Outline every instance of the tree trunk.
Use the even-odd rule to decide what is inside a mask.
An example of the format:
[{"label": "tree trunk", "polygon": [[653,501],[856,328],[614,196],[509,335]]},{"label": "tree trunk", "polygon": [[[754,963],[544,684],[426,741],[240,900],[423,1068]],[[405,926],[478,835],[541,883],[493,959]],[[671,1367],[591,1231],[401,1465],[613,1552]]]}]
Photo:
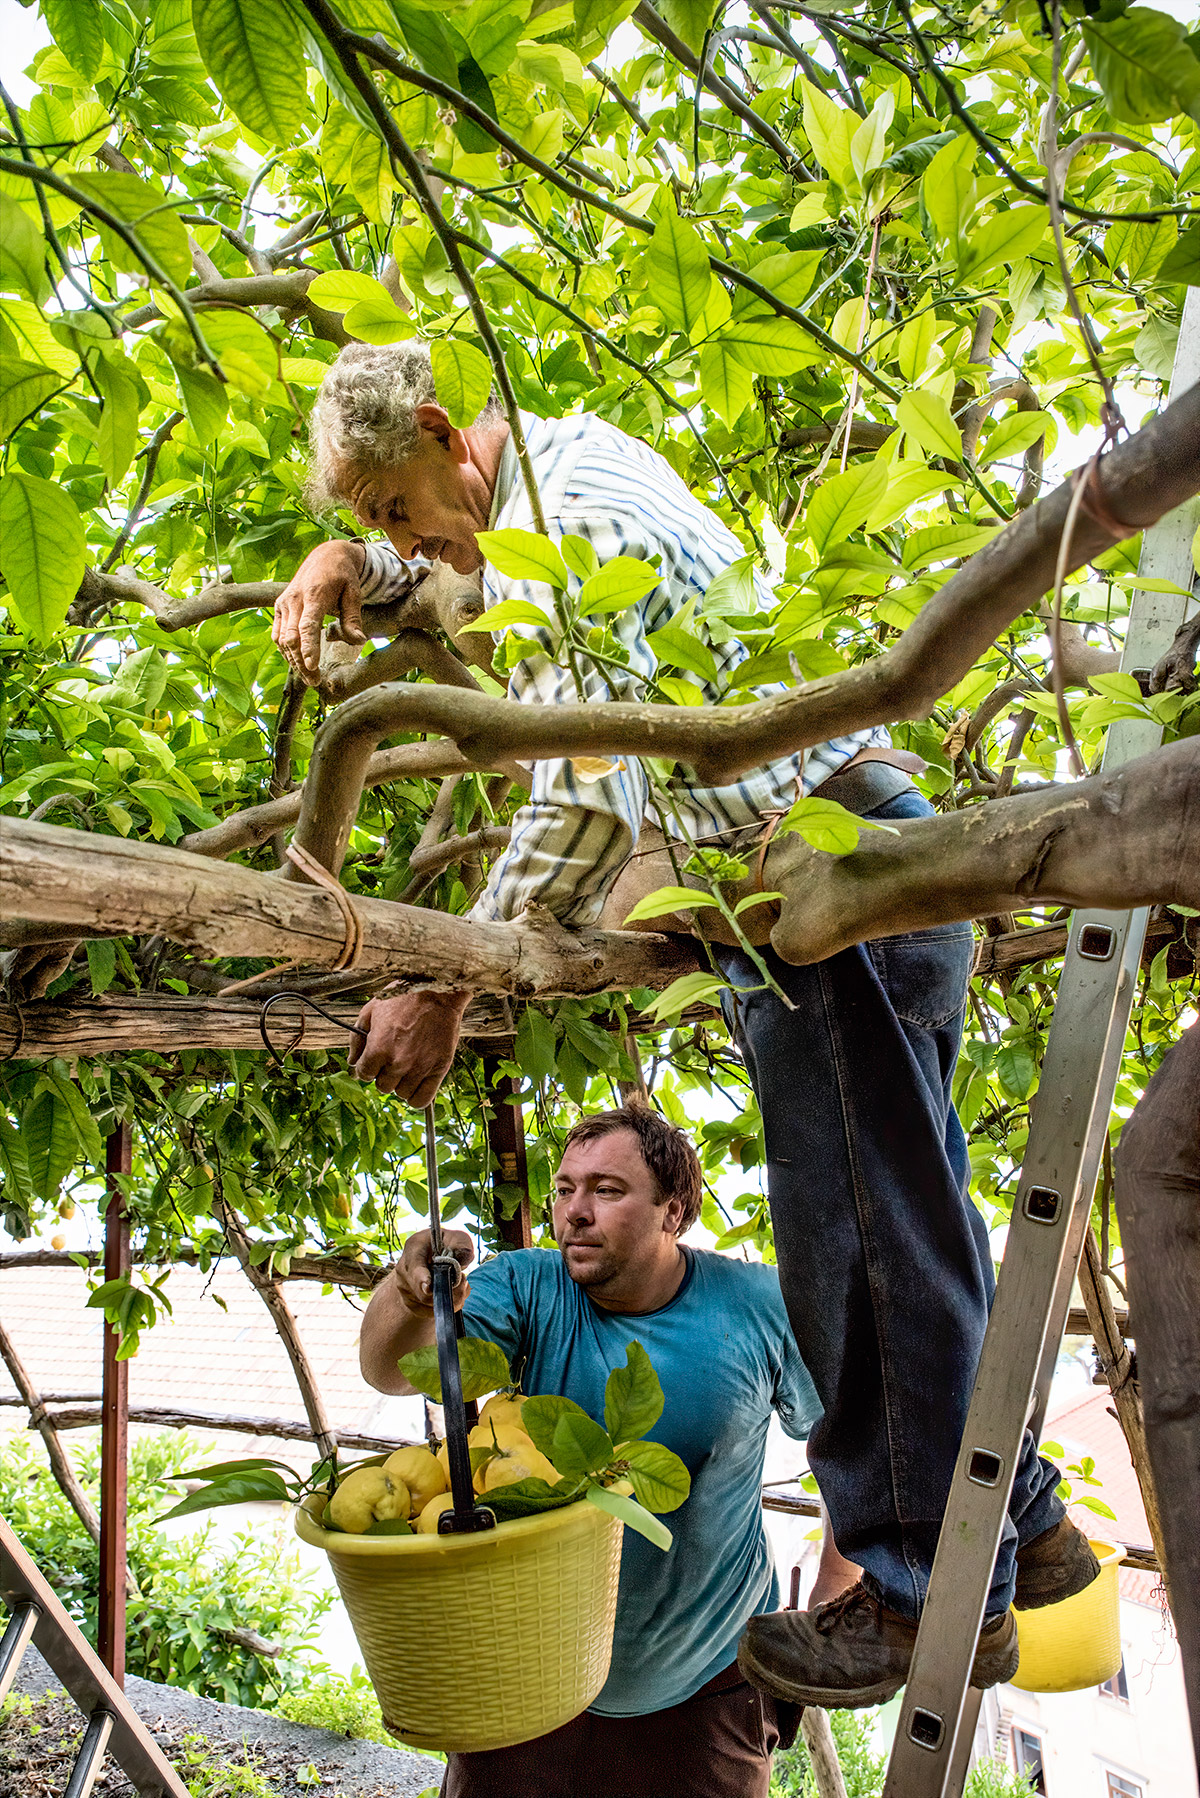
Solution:
[{"label": "tree trunk", "polygon": [[1200,1534],[1195,1523],[1200,1513],[1200,1024],[1193,1024],[1170,1050],[1123,1131],[1116,1158],[1115,1194],[1126,1257],[1131,1306],[1137,1323],[1138,1362],[1148,1451],[1158,1495],[1166,1565],[1196,1747],[1200,1753]]}]

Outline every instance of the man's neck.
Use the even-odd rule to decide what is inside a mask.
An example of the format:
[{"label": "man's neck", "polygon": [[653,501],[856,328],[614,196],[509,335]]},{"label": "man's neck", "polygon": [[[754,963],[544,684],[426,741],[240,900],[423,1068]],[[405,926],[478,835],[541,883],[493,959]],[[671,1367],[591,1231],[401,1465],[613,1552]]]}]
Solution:
[{"label": "man's neck", "polygon": [[662,1309],[677,1293],[683,1281],[687,1267],[686,1256],[678,1244],[674,1244],[674,1257],[649,1270],[626,1270],[601,1286],[585,1288],[588,1297],[600,1308],[610,1312],[634,1315],[645,1314]]},{"label": "man's neck", "polygon": [[494,502],[498,478],[505,448],[511,433],[506,419],[488,421],[485,425],[467,428],[463,434],[470,448],[472,461],[485,482]]}]

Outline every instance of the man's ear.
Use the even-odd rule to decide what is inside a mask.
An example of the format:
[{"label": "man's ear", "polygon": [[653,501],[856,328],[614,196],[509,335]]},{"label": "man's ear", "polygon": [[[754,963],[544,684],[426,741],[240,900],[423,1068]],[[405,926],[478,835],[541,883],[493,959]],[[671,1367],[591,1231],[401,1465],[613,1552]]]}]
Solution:
[{"label": "man's ear", "polygon": [[454,461],[461,464],[469,460],[469,448],[462,432],[451,425],[446,411],[434,403],[424,403],[415,408],[414,417],[419,427],[434,437],[451,455]]},{"label": "man's ear", "polygon": [[668,1234],[674,1236],[678,1235],[684,1211],[683,1201],[675,1197],[665,1200],[662,1206],[663,1219],[662,1226],[664,1234]]}]

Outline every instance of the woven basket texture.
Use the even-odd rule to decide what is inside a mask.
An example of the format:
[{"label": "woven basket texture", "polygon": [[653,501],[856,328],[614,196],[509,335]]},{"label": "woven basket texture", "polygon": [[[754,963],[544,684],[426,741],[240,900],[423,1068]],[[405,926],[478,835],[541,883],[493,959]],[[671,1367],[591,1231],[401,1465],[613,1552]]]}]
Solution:
[{"label": "woven basket texture", "polygon": [[1110,1543],[1094,1540],[1090,1543],[1101,1564],[1100,1576],[1083,1591],[1061,1602],[1033,1610],[1015,1611],[1021,1661],[1011,1684],[1029,1692],[1065,1692],[1098,1686],[1118,1673],[1122,1658],[1119,1604],[1118,1567],[1123,1551]]},{"label": "woven basket texture", "polygon": [[413,1747],[468,1752],[510,1746],[552,1731],[587,1708],[603,1686],[610,1663],[623,1531],[618,1520],[586,1501],[474,1535],[351,1538],[321,1529],[303,1512],[296,1513],[298,1533],[327,1552],[389,1732]]}]

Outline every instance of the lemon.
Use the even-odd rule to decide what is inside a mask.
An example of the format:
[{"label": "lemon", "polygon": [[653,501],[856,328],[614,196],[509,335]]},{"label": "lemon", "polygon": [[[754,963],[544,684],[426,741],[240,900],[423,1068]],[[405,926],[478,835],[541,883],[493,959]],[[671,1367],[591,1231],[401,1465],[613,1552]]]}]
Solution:
[{"label": "lemon", "polygon": [[355,1468],[340,1483],[328,1507],[328,1515],[337,1526],[348,1533],[364,1533],[373,1522],[399,1518],[407,1520],[411,1507],[411,1499],[407,1486],[400,1480],[390,1477],[381,1466]]},{"label": "lemon", "polygon": [[[468,1448],[496,1448],[503,1451],[519,1446],[533,1453],[537,1452],[531,1440],[525,1432],[510,1424],[495,1424],[481,1421],[468,1434]],[[439,1449],[436,1458],[445,1475],[447,1487],[450,1481],[448,1447],[444,1442]],[[477,1473],[475,1477],[475,1490],[479,1492],[483,1490],[481,1475]]]},{"label": "lemon", "polygon": [[553,1487],[561,1476],[548,1459],[530,1443],[528,1448],[515,1447],[507,1449],[487,1463],[482,1470],[483,1482],[477,1489],[485,1492],[528,1478],[540,1478]]},{"label": "lemon", "polygon": [[418,1446],[409,1446],[396,1450],[383,1465],[383,1472],[393,1479],[403,1481],[411,1496],[412,1515],[416,1516],[423,1510],[430,1499],[447,1490],[448,1476],[429,1449]]},{"label": "lemon", "polygon": [[443,1511],[453,1508],[453,1496],[448,1492],[442,1492],[432,1497],[422,1510],[414,1525],[416,1532],[424,1534],[438,1534],[438,1518]]},{"label": "lemon", "polygon": [[525,1401],[523,1395],[497,1394],[487,1401],[480,1413],[480,1425],[493,1423],[498,1426],[521,1428],[521,1412]]}]

